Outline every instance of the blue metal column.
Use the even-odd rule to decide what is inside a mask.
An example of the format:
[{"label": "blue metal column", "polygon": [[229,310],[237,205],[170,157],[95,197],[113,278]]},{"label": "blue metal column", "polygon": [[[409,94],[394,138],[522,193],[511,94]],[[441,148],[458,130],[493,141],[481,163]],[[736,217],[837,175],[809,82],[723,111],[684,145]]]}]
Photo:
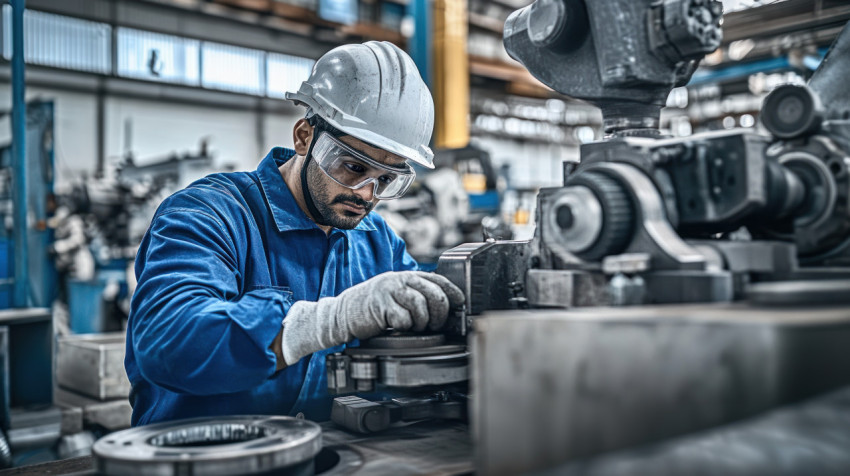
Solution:
[{"label": "blue metal column", "polygon": [[410,39],[408,45],[409,52],[426,84],[431,88],[433,79],[432,76],[432,53],[431,49],[432,41],[432,9],[431,0],[409,0],[406,13],[414,19],[414,34]]},{"label": "blue metal column", "polygon": [[29,306],[28,233],[27,217],[28,213],[26,182],[26,114],[25,91],[25,75],[23,17],[25,6],[25,0],[11,0],[12,12],[12,152],[14,175],[14,257],[15,263],[13,307],[25,307]]}]

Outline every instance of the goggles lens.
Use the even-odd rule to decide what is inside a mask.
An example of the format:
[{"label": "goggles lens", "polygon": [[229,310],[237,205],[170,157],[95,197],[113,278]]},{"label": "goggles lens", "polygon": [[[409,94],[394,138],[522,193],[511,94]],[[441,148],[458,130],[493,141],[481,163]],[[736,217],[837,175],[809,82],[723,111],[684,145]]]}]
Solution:
[{"label": "goggles lens", "polygon": [[398,198],[405,193],[415,178],[415,171],[407,164],[400,167],[393,167],[382,164],[364,155],[338,140],[326,132],[321,132],[312,152],[313,158],[322,170],[332,179],[339,184],[348,188],[357,189],[372,183],[375,197],[384,200]]}]

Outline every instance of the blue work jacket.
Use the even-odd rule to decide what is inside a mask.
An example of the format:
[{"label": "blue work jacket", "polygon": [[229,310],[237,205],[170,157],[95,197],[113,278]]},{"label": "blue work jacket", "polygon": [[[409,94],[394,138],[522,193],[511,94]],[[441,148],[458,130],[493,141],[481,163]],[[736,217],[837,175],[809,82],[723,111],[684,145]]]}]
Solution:
[{"label": "blue work jacket", "polygon": [[276,355],[269,349],[291,304],[300,300],[312,301],[335,295],[382,272],[416,269],[417,265],[407,252],[404,243],[374,211],[365,217],[355,229],[324,232],[301,211],[277,168],[295,155],[293,150],[273,148],[254,171],[209,175],[166,199],[159,208],[138,250],[135,266],[137,281],[128,323],[125,365],[131,385],[132,425],[199,416],[246,414],[304,415],[317,421],[328,419],[332,401],[326,390],[325,356],[343,346],[316,353],[276,373]]}]

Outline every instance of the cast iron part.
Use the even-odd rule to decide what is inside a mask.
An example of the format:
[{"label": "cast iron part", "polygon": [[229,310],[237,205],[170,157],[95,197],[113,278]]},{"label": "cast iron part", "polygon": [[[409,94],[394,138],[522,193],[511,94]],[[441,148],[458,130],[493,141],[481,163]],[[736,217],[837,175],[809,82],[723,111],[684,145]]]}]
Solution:
[{"label": "cast iron part", "polygon": [[465,343],[448,342],[444,334],[423,334],[395,332],[362,341],[360,346],[348,348],[343,352],[326,356],[327,385],[329,393],[337,395],[358,392],[373,392],[378,385],[396,388],[412,388],[424,386],[453,384],[468,381],[468,352]]},{"label": "cast iron part", "polygon": [[776,137],[780,139],[790,139],[817,132],[820,128],[824,119],[824,111],[819,96],[807,86],[790,84],[777,87],[765,98],[760,116],[765,127]]},{"label": "cast iron part", "polygon": [[338,397],[334,399],[331,416],[333,422],[351,431],[365,434],[379,432],[387,429],[395,422],[409,422],[427,419],[459,420],[466,421],[467,417],[468,397],[464,394],[446,391],[440,391],[428,397],[420,398],[396,398],[385,401],[371,401],[356,396]]},{"label": "cast iron part", "polygon": [[769,222],[755,223],[749,227],[753,234],[760,237],[789,241],[795,243],[801,260],[805,265],[850,265],[850,157],[831,136],[815,135],[801,140],[779,143],[767,150],[768,160],[777,162],[785,170],[790,171],[799,182],[804,192],[799,203],[784,224],[780,222]]},{"label": "cast iron part", "polygon": [[471,329],[471,316],[490,309],[513,309],[525,307],[526,302],[524,280],[532,258],[529,243],[521,241],[498,241],[492,240],[482,243],[470,243],[461,245],[447,251],[440,256],[436,272],[446,277],[462,290],[466,298],[465,309],[450,316],[443,330],[447,335],[466,336]]},{"label": "cast iron part", "polygon": [[618,135],[657,135],[660,111],[673,87],[685,84],[694,72],[697,63],[703,56],[719,47],[721,40],[720,20],[722,9],[721,3],[713,0],[634,0],[629,2],[612,0],[539,0],[513,13],[506,21],[504,29],[504,44],[508,53],[527,68],[537,79],[558,92],[580,99],[588,100],[602,109],[606,133]]},{"label": "cast iron part", "polygon": [[[583,174],[577,174],[566,183],[568,189],[577,186],[587,187],[595,195],[601,206],[603,219],[598,238],[592,246],[574,253],[579,257],[585,260],[597,261],[606,256],[619,254],[625,249],[631,239],[635,224],[635,213],[630,199],[627,193],[619,183],[606,175],[596,172],[590,171]],[[561,229],[568,230],[567,226]]]},{"label": "cast iron part", "polygon": [[283,416],[220,416],[181,420],[138,427],[110,434],[97,441],[92,449],[98,474],[109,475],[174,475],[197,474],[211,475],[276,474],[306,476],[314,473],[313,459],[322,448],[321,428],[315,422]]}]

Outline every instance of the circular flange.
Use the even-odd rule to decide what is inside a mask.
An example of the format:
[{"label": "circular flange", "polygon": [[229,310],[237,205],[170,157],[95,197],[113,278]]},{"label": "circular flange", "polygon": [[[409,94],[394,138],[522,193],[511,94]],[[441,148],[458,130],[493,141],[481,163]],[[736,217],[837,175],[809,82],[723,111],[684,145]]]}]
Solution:
[{"label": "circular flange", "polygon": [[444,345],[446,339],[444,334],[425,334],[403,333],[395,333],[379,336],[377,336],[361,342],[361,348],[399,349],[422,348]]},{"label": "circular flange", "polygon": [[464,351],[459,353],[442,355],[402,357],[397,356],[387,357],[381,357],[377,359],[380,371],[380,382],[384,385],[391,387],[417,387],[433,385],[443,385],[467,381],[469,377],[469,352]]},{"label": "circular flange", "polygon": [[597,241],[602,230],[604,221],[602,205],[591,190],[584,186],[571,186],[565,188],[547,211],[546,217],[550,222],[550,229],[561,231],[553,235],[552,239],[556,240],[572,253],[579,253],[592,247]]},{"label": "circular flange", "polygon": [[822,107],[819,98],[808,86],[788,84],[777,87],[765,98],[760,116],[765,127],[776,137],[782,139],[789,139],[812,133],[819,129],[823,121]]},{"label": "circular flange", "polygon": [[313,459],[322,447],[321,428],[314,422],[282,416],[229,416],[196,418],[137,427],[107,435],[96,442],[92,449],[97,473],[107,475],[166,475],[189,474],[220,475],[255,474],[274,471],[278,474],[305,474],[306,469],[313,464]]},{"label": "circular flange", "polygon": [[[600,213],[601,223],[589,222],[586,225],[588,229],[593,229],[593,240],[588,243],[581,241],[583,249],[570,249],[579,258],[589,261],[597,261],[606,256],[622,253],[633,237],[635,225],[635,214],[632,203],[624,187],[615,179],[595,170],[586,170],[585,172],[572,175],[566,184],[566,190],[586,190],[590,192],[590,198],[583,200],[586,212]],[[601,212],[594,211],[597,206],[601,208]]]},{"label": "circular flange", "polygon": [[825,163],[819,158],[808,151],[801,151],[796,150],[780,155],[778,162],[797,176],[809,191],[806,201],[806,210],[796,218],[795,226],[799,228],[817,226],[825,222],[830,218],[833,206],[836,200],[837,192],[835,180]]},{"label": "circular flange", "polygon": [[401,357],[424,356],[451,354],[465,351],[467,346],[458,344],[452,344],[450,345],[444,345],[422,348],[379,348],[357,347],[346,348],[344,353],[353,356],[372,356],[376,357],[393,356]]}]

